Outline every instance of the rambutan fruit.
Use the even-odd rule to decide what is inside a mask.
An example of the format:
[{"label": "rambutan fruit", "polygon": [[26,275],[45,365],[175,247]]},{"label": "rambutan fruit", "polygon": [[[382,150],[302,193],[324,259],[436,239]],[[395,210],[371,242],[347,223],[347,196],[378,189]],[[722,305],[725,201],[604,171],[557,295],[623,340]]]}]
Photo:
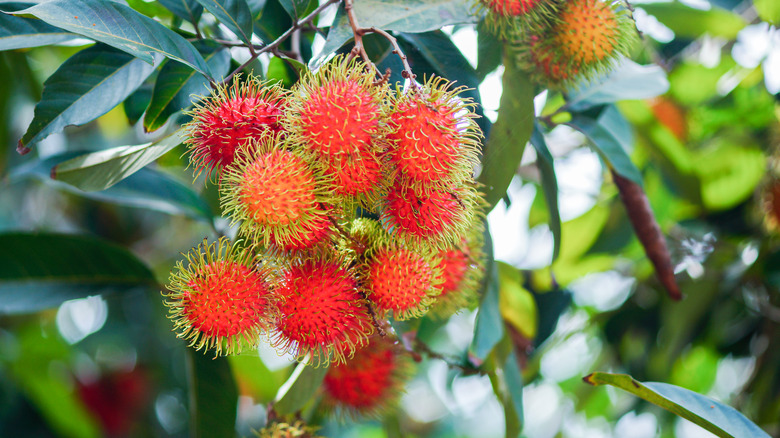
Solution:
[{"label": "rambutan fruit", "polygon": [[237,153],[254,139],[259,139],[263,134],[280,132],[283,128],[280,122],[285,104],[287,92],[278,85],[260,81],[251,75],[244,82],[237,79],[229,86],[220,86],[215,89],[212,95],[201,99],[188,114],[192,116],[192,120],[184,126],[189,134],[185,142],[189,147],[191,164],[195,169],[196,176],[205,170],[210,177],[215,168],[230,166],[234,161]]},{"label": "rambutan fruit", "polygon": [[550,21],[554,19],[557,10],[561,2],[560,0],[480,0],[480,6],[488,11],[485,21],[487,27],[499,36],[507,37],[529,29],[538,29],[548,26]]},{"label": "rambutan fruit", "polygon": [[266,269],[258,267],[253,254],[230,243],[227,239],[223,238],[207,246],[205,241],[186,255],[187,267],[180,260],[170,275],[169,292],[165,294],[165,304],[169,309],[169,317],[173,322],[178,337],[189,341],[189,346],[198,349],[214,349],[217,355],[237,354],[246,346],[252,347],[256,345],[262,332],[269,327],[275,318],[273,313],[271,288],[268,282],[269,273]]},{"label": "rambutan fruit", "polygon": [[406,93],[399,92],[393,104],[393,111],[390,117],[390,130],[387,135],[390,145],[388,155],[400,174],[416,189],[425,190],[432,187],[445,186],[470,177],[478,160],[479,140],[483,136],[475,120],[476,115],[471,111],[473,104],[471,100],[460,95],[465,88],[461,87],[453,88],[449,82],[442,78],[430,78],[421,88],[412,88]]},{"label": "rambutan fruit", "polygon": [[233,223],[240,223],[239,232],[267,246],[273,233],[275,243],[314,242],[322,234],[326,212],[319,206],[327,203],[329,194],[322,188],[326,184],[317,167],[307,162],[301,155],[288,149],[285,141],[280,135],[269,135],[252,144],[256,151],[251,155],[241,157],[224,174],[220,187],[221,203],[225,214],[231,217]]},{"label": "rambutan fruit", "polygon": [[306,425],[303,421],[297,421],[292,424],[283,422],[276,422],[267,426],[259,431],[255,431],[254,434],[257,438],[321,438],[316,432],[317,428]]},{"label": "rambutan fruit", "polygon": [[566,83],[577,77],[579,70],[577,66],[568,61],[566,57],[560,53],[553,51],[550,46],[538,43],[539,39],[537,36],[532,36],[529,43],[530,57],[535,71],[537,80],[542,83],[553,85]]},{"label": "rambutan fruit", "polygon": [[300,359],[310,356],[310,363],[317,365],[330,362],[341,363],[354,354],[355,350],[366,344],[373,331],[373,323],[365,301],[358,288],[357,280],[339,259],[322,256],[294,260],[284,271],[275,290],[279,315],[273,340],[274,345],[283,350],[288,351]]},{"label": "rambutan fruit", "polygon": [[300,223],[300,232],[293,234],[283,234],[279,236],[271,229],[269,239],[273,249],[279,252],[290,254],[313,249],[329,241],[335,234],[335,230],[332,222],[329,217],[333,209],[318,208],[318,214],[310,216]]},{"label": "rambutan fruit", "polygon": [[334,193],[345,198],[359,201],[361,205],[369,205],[376,197],[382,178],[379,156],[385,149],[384,141],[386,112],[385,104],[388,88],[386,84],[375,84],[375,76],[360,60],[338,57],[315,72],[305,74],[292,90],[292,97],[285,115],[284,126],[290,132],[294,142],[308,158],[322,164],[326,175],[331,178]]},{"label": "rambutan fruit", "polygon": [[394,341],[394,337],[374,335],[366,346],[356,351],[354,356],[342,364],[331,366],[324,379],[322,388],[324,392],[323,403],[327,408],[356,417],[376,417],[396,406],[400,399],[406,380],[410,377],[412,365],[408,357]]},{"label": "rambutan fruit", "polygon": [[403,241],[415,245],[427,245],[443,249],[449,248],[460,241],[477,214],[480,203],[480,194],[467,182],[427,191],[416,189],[403,178],[398,178],[385,197],[382,215],[382,221],[386,228]]}]

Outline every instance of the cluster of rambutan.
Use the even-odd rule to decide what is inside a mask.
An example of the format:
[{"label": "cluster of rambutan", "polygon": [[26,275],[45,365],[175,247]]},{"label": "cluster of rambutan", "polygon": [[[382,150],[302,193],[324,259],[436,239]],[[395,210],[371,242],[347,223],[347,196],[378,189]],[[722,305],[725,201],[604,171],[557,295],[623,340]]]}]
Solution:
[{"label": "cluster of rambutan", "polygon": [[487,11],[486,22],[498,34],[512,41],[519,54],[519,64],[532,73],[536,82],[552,87],[571,86],[583,79],[590,79],[597,74],[602,74],[610,69],[621,55],[626,55],[637,38],[637,33],[629,9],[619,0],[479,0]]},{"label": "cluster of rambutan", "polygon": [[191,347],[214,350],[216,354],[232,354],[254,347],[265,334],[277,348],[312,364],[333,363],[324,386],[329,401],[357,412],[372,413],[405,373],[404,355],[385,322],[390,317],[400,320],[421,316],[430,309],[441,318],[473,301],[483,268],[481,198],[473,178],[481,135],[469,102],[445,80],[438,78],[394,91],[360,61],[338,58],[304,77],[290,90],[249,78],[218,89],[197,105],[187,126],[191,160],[197,174],[204,171],[218,182],[223,213],[231,219],[241,239],[232,244],[226,238],[194,249],[173,271],[166,299],[178,336],[189,341]]}]

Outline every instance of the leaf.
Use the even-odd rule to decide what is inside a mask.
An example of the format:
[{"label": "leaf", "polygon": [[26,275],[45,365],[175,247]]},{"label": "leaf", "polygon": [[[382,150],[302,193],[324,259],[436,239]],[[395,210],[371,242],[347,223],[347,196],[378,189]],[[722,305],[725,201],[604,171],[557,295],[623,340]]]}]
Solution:
[{"label": "leaf", "polygon": [[689,390],[665,383],[651,382],[642,383],[625,374],[615,374],[599,372],[595,372],[582,379],[592,385],[600,385],[607,384],[627,391],[641,398],[667,410],[700,426],[719,437],[726,438],[769,438],[768,434],[751,422],[739,412],[731,407]]},{"label": "leaf", "polygon": [[203,7],[195,0],[159,0],[159,3],[172,12],[181,19],[194,23],[198,23],[203,11]]},{"label": "leaf", "polygon": [[53,167],[51,173],[51,178],[67,183],[85,191],[99,191],[110,187],[141,169],[161,156],[182,143],[184,133],[180,130],[156,142],[133,146],[122,146],[83,155],[63,162]]},{"label": "leaf", "polygon": [[[0,13],[0,51],[10,50],[42,46],[53,44],[73,39],[78,36],[69,32],[36,19],[25,18]],[[6,11],[11,11],[20,8],[30,7],[31,3],[0,3],[0,7]]]},{"label": "leaf", "polygon": [[289,379],[280,389],[275,401],[274,408],[279,415],[285,415],[294,413],[300,410],[314,395],[321,385],[324,378],[327,373],[328,367],[324,366],[315,367],[305,363],[300,363],[293,372]]},{"label": "leaf", "polygon": [[732,143],[724,136],[716,144],[698,151],[694,160],[696,164],[694,170],[701,181],[701,195],[704,206],[710,210],[726,210],[753,196],[754,190],[763,178],[767,167],[767,159],[763,152],[758,148],[736,143],[740,138],[731,139]]},{"label": "leaf", "polygon": [[187,348],[187,359],[190,396],[190,436],[196,438],[233,438],[235,433],[238,399],[238,391],[227,357],[211,357],[192,348]]},{"label": "leaf", "polygon": [[739,31],[747,25],[746,21],[740,16],[728,10],[713,6],[708,10],[703,10],[690,7],[678,2],[668,3],[642,4],[641,8],[651,15],[655,16],[659,21],[674,31],[676,37],[690,38],[695,39],[706,33],[712,36],[722,37],[731,40],[735,39]]},{"label": "leaf", "polygon": [[157,22],[124,5],[107,0],[52,0],[15,13],[33,15],[50,24],[107,44],[126,52],[150,64],[155,61],[153,54],[157,53],[190,66],[208,77],[213,77],[208,67],[193,45],[176,33]]},{"label": "leaf", "polygon": [[[425,32],[439,29],[447,25],[475,22],[475,16],[471,14],[472,4],[469,0],[361,0],[354,3],[354,12],[360,27],[376,27],[387,31],[408,32]],[[326,42],[320,55],[326,55],[334,52],[354,36],[342,4],[330,29]]]},{"label": "leaf", "polygon": [[505,332],[499,306],[499,276],[497,263],[491,263],[491,269],[486,274],[487,286],[480,300],[475,329],[474,338],[472,342],[471,349],[476,357],[481,359],[485,359],[495,346],[504,336]]},{"label": "leaf", "polygon": [[253,28],[253,16],[245,0],[195,0],[213,15],[224,25],[240,38],[245,43],[250,44]]},{"label": "leaf", "polygon": [[753,0],[753,4],[761,19],[775,26],[780,25],[780,3],[775,0]]},{"label": "leaf", "polygon": [[18,233],[0,234],[0,283],[0,314],[14,314],[35,312],[57,306],[65,301],[109,292],[121,293],[158,287],[153,274],[147,266],[126,249],[101,239],[85,236],[44,233],[35,234]]},{"label": "leaf", "polygon": [[52,167],[61,162],[85,154],[81,152],[69,152],[16,168],[10,175],[12,181],[25,178],[35,178],[83,197],[99,201],[139,208],[143,208],[171,214],[180,214],[208,222],[212,220],[212,211],[206,202],[194,192],[191,188],[158,171],[147,168],[141,169],[134,174],[106,189],[101,191],[85,192],[69,184],[50,179],[50,174]]},{"label": "leaf", "polygon": [[[144,131],[149,132],[154,131],[162,127],[171,115],[192,105],[192,95],[198,95],[209,94],[211,90],[209,81],[204,77],[188,67],[179,63],[168,62],[161,68],[156,80],[151,101],[144,117]],[[218,78],[223,77],[228,73],[231,59],[229,50],[212,41],[197,41],[195,45],[203,56],[210,68]]]},{"label": "leaf", "polygon": [[608,105],[595,119],[583,114],[575,114],[572,120],[567,124],[585,135],[590,141],[603,160],[619,174],[642,187],[643,183],[642,176],[629,157],[629,152],[633,147],[633,134],[630,125],[614,105]]},{"label": "leaf", "polygon": [[508,336],[503,338],[493,351],[483,367],[487,372],[494,392],[504,409],[505,417],[505,436],[509,438],[519,437],[523,423],[523,381],[511,340]]},{"label": "leaf", "polygon": [[483,167],[478,181],[483,184],[486,194],[485,198],[489,206],[487,211],[491,210],[505,195],[511,181],[520,163],[526,143],[530,139],[533,128],[534,114],[534,86],[530,81],[528,75],[518,69],[513,61],[512,55],[507,51],[505,55],[505,69],[502,80],[503,88],[497,120],[493,125],[489,136],[484,147],[482,161]]},{"label": "leaf", "polygon": [[309,0],[279,0],[282,6],[285,10],[293,19],[297,19],[302,16],[307,9],[311,1]]},{"label": "leaf", "polygon": [[503,44],[487,27],[484,19],[478,23],[477,29],[478,43],[478,55],[476,72],[481,82],[487,75],[497,69],[501,65]]},{"label": "leaf", "polygon": [[538,318],[538,314],[535,302],[532,294],[522,286],[522,279],[518,270],[512,266],[500,261],[497,261],[499,278],[499,307],[502,318],[519,332],[524,337],[530,340],[534,339],[537,332]]},{"label": "leaf", "polygon": [[29,152],[29,145],[38,142],[53,133],[60,132],[68,125],[81,125],[105,114],[132,94],[154,70],[153,66],[116,49],[102,44],[97,44],[77,53],[63,63],[45,82],[41,101],[36,105],[33,119],[25,134],[19,142],[18,149],[21,153]]},{"label": "leaf", "polygon": [[537,154],[537,166],[541,175],[541,183],[549,215],[549,226],[554,238],[554,245],[552,261],[555,261],[559,255],[561,243],[561,222],[558,201],[558,188],[556,175],[554,169],[553,157],[547,146],[541,126],[536,122],[534,122],[534,128],[530,140],[530,142],[535,149]]},{"label": "leaf", "polygon": [[663,69],[657,65],[640,65],[627,58],[623,58],[613,71],[606,76],[575,90],[570,90],[566,106],[572,111],[581,111],[599,105],[616,102],[622,100],[645,99],[664,94],[669,88],[669,82]]},{"label": "leaf", "polygon": [[125,100],[123,103],[123,108],[127,117],[129,125],[135,125],[140,120],[150,103],[153,89],[151,84],[145,83],[129,96]]},{"label": "leaf", "polygon": [[262,13],[259,18],[255,23],[255,31],[258,36],[266,42],[272,41],[284,33],[293,23],[291,19],[278,0],[267,0],[262,9]]}]

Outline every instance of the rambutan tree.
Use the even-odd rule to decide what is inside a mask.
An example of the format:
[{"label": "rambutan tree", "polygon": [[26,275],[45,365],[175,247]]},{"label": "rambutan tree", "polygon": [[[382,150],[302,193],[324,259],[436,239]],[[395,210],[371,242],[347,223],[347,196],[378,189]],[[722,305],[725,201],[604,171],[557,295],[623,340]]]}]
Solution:
[{"label": "rambutan tree", "polygon": [[780,10],[772,0],[716,1],[704,9],[677,3],[632,4],[624,0],[52,0],[0,2],[0,122],[2,185],[0,196],[0,429],[9,436],[174,436],[217,437],[472,436],[476,437],[687,436],[699,429],[720,437],[766,437],[780,433],[780,150],[780,108],[768,90],[780,91]]}]

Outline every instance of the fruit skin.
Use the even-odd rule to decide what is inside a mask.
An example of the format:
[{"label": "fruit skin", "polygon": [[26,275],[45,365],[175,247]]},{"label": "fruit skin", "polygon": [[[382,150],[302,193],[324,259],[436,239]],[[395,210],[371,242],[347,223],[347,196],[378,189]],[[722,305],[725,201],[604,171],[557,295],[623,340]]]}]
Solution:
[{"label": "fruit skin", "polygon": [[301,421],[296,421],[292,424],[282,422],[278,422],[266,427],[259,431],[255,431],[254,434],[257,438],[320,438],[320,436],[315,433],[317,429],[316,427],[307,426],[306,424]]},{"label": "fruit skin", "polygon": [[320,255],[291,261],[279,278],[276,290],[278,317],[276,324],[276,332],[272,337],[272,343],[281,350],[288,351],[299,359],[309,358],[309,363],[315,366],[332,362],[342,363],[354,354],[355,350],[366,344],[374,329],[367,305],[358,288],[357,280],[345,266],[344,260],[336,256]]},{"label": "fruit skin", "polygon": [[258,245],[268,247],[272,241],[283,245],[306,246],[305,242],[315,241],[322,236],[320,232],[325,220],[329,221],[329,212],[321,206],[331,204],[331,194],[324,189],[327,183],[318,167],[313,165],[298,153],[291,150],[288,141],[279,135],[268,135],[253,143],[254,153],[250,155],[240,156],[234,165],[227,169],[220,184],[220,201],[224,214],[231,218],[231,225],[238,225],[240,234],[249,238]]},{"label": "fruit skin", "polygon": [[546,27],[555,18],[557,11],[565,0],[479,0],[477,10],[486,10],[485,23],[487,28],[502,39],[510,38],[514,35],[533,30],[537,31]]},{"label": "fruit skin", "polygon": [[387,136],[390,146],[387,156],[396,169],[395,175],[391,176],[390,181],[401,177],[414,189],[425,192],[459,183],[472,177],[475,167],[479,161],[481,131],[476,123],[472,100],[459,95],[467,88],[454,86],[441,77],[432,77],[419,88],[411,88],[405,92],[398,90],[392,103],[394,109],[390,115],[389,130]]},{"label": "fruit skin", "polygon": [[261,81],[251,75],[243,82],[237,77],[231,85],[218,86],[211,96],[203,97],[187,114],[193,117],[185,126],[188,136],[184,143],[189,147],[191,164],[195,170],[196,178],[205,170],[208,177],[212,176],[217,168],[221,170],[234,162],[236,155],[252,141],[268,133],[277,133],[282,131],[281,119],[288,92],[279,85]]},{"label": "fruit skin", "polygon": [[383,187],[384,169],[380,157],[386,148],[385,142],[388,86],[384,83],[375,83],[375,75],[362,61],[339,56],[315,72],[307,72],[293,88],[283,122],[286,130],[290,132],[292,141],[306,158],[321,165],[332,184],[333,193],[343,202],[372,209]]},{"label": "fruit skin", "polygon": [[254,347],[262,334],[271,324],[275,317],[273,312],[271,287],[268,281],[270,274],[268,270],[257,266],[254,254],[231,243],[224,237],[209,245],[205,241],[185,255],[187,266],[180,260],[170,274],[169,293],[163,293],[169,312],[168,318],[172,320],[178,337],[190,342],[188,346],[200,349],[214,350],[215,355],[239,354],[245,347]]},{"label": "fruit skin", "polygon": [[353,357],[342,364],[331,366],[323,381],[323,403],[326,408],[356,418],[362,417],[377,418],[398,404],[406,381],[411,377],[413,367],[409,358],[398,344],[394,342],[395,336],[374,334],[367,345],[357,351]]}]

